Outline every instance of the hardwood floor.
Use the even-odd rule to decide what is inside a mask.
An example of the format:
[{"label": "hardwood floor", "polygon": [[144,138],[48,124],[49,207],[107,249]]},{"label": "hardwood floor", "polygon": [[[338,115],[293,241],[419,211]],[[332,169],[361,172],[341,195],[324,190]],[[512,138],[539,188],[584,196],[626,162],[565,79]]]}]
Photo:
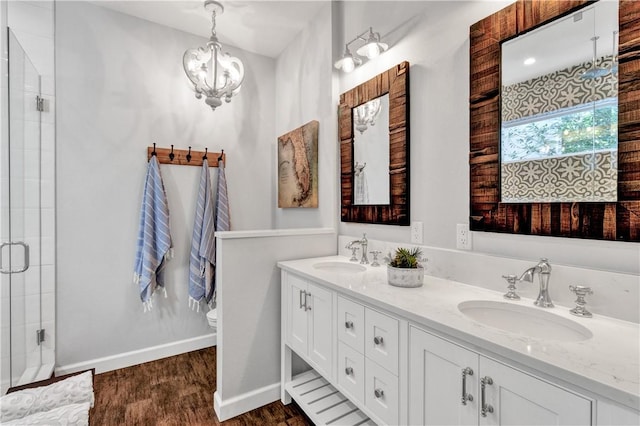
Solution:
[{"label": "hardwood floor", "polygon": [[279,401],[270,404],[224,422],[219,421],[213,410],[213,393],[216,387],[216,348],[209,348],[139,365],[96,375],[94,383],[95,405],[90,414],[90,423],[95,426],[122,425],[156,425],[160,426],[211,425],[237,426],[248,425],[256,425],[305,426],[313,424],[295,403],[285,406]]}]

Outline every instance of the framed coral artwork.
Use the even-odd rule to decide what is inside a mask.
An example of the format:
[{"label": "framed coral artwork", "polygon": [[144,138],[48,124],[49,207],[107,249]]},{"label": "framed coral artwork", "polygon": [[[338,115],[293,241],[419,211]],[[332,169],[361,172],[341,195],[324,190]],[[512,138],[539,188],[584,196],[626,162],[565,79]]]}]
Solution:
[{"label": "framed coral artwork", "polygon": [[318,208],[318,136],[319,122],[314,120],[296,129],[278,137],[278,208]]}]

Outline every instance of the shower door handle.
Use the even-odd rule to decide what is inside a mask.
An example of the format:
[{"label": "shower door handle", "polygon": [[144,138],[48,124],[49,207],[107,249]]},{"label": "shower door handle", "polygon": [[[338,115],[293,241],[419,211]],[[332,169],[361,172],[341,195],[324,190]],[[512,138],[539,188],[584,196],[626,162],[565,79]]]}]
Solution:
[{"label": "shower door handle", "polygon": [[[24,272],[29,269],[30,263],[30,254],[29,245],[21,241],[16,242],[7,242],[0,244],[0,273],[7,274],[20,273]],[[7,270],[2,267],[3,263],[2,257],[2,253],[5,246],[11,247],[16,245],[22,246],[24,250],[24,265],[21,269],[13,270]]]}]

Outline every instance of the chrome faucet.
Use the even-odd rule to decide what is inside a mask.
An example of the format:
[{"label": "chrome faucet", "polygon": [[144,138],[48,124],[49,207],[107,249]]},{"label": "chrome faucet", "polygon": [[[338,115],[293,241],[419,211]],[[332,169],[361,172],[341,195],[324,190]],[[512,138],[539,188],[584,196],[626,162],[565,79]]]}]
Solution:
[{"label": "chrome faucet", "polygon": [[358,260],[355,257],[355,249],[358,249],[354,245],[360,245],[362,248],[362,256],[359,264],[370,264],[367,257],[367,253],[368,241],[366,237],[366,232],[361,240],[356,240],[349,242],[345,248],[352,250],[352,258],[349,260],[356,261]]},{"label": "chrome faucet", "polygon": [[539,277],[540,288],[538,297],[534,303],[537,306],[545,308],[550,308],[554,306],[549,295],[548,289],[551,270],[551,266],[546,258],[541,258],[538,264],[535,266],[526,270],[517,280],[520,281],[533,282],[534,276],[537,273]]}]

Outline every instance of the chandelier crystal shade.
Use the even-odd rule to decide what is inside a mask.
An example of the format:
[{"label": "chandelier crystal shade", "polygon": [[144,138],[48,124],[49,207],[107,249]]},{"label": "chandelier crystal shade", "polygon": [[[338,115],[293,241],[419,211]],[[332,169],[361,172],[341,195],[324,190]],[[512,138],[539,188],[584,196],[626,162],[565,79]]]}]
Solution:
[{"label": "chandelier crystal shade", "polygon": [[222,46],[217,37],[215,29],[217,16],[222,14],[224,10],[223,6],[218,2],[213,0],[207,0],[204,4],[205,9],[212,14],[212,25],[211,36],[206,46],[188,49],[183,56],[183,64],[184,70],[192,85],[197,99],[205,98],[205,102],[214,110],[222,104],[222,99],[229,103],[232,97],[238,93],[244,78],[244,66],[239,59],[222,52]]},{"label": "chandelier crystal shade", "polygon": [[362,134],[366,131],[369,126],[374,126],[377,119],[381,111],[381,98],[376,98],[353,109],[354,125],[356,129]]}]

